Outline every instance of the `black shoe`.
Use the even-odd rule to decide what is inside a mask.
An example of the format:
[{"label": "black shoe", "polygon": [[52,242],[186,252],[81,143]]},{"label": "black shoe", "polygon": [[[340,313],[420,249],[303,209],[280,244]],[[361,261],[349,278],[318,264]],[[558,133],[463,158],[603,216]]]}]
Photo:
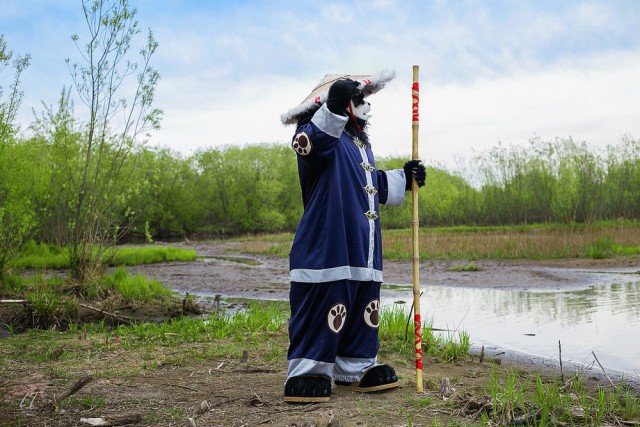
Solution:
[{"label": "black shoe", "polygon": [[285,384],[284,397],[284,402],[299,403],[308,403],[329,402],[331,394],[331,381],[327,377],[317,376],[303,375],[289,378]]},{"label": "black shoe", "polygon": [[359,382],[335,381],[336,385],[343,386],[352,390],[363,392],[372,392],[385,390],[397,387],[399,386],[398,378],[393,368],[387,365],[378,365],[367,370]]}]

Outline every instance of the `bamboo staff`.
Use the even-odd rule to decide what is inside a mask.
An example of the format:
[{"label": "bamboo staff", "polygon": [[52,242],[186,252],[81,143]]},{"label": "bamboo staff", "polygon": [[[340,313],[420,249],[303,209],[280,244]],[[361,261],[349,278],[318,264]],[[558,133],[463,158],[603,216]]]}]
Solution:
[{"label": "bamboo staff", "polygon": [[[412,224],[413,254],[412,258],[413,266],[413,288],[414,310],[415,346],[416,376],[416,390],[419,394],[423,392],[423,386],[422,371],[423,367],[422,358],[422,325],[420,311],[419,257],[419,228],[418,205],[418,194],[419,186],[414,176],[412,182],[412,205],[413,209]],[[419,160],[418,147],[419,113],[419,66],[413,65],[413,72],[412,99],[412,160]]]}]

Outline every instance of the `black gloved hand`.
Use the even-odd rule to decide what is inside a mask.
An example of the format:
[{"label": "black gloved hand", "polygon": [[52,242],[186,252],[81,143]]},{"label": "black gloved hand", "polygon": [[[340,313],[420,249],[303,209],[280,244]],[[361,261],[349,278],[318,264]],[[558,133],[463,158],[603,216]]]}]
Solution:
[{"label": "black gloved hand", "polygon": [[344,116],[348,107],[349,103],[353,96],[360,92],[359,83],[350,79],[346,79],[342,80],[339,80],[333,83],[329,90],[327,102],[327,107],[332,113]]},{"label": "black gloved hand", "polygon": [[425,185],[426,178],[426,174],[425,165],[421,164],[421,160],[412,160],[407,162],[406,162],[403,168],[405,173],[406,183],[405,190],[410,190],[412,187],[412,177],[415,177],[419,188]]}]

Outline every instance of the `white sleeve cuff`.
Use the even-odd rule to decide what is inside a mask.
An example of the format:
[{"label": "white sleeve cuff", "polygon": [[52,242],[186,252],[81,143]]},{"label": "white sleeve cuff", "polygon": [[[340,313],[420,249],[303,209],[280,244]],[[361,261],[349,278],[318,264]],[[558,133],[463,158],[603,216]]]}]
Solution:
[{"label": "white sleeve cuff", "polygon": [[323,132],[338,139],[343,131],[348,121],[348,117],[334,114],[327,107],[325,102],[316,112],[311,120],[311,122]]},{"label": "white sleeve cuff", "polygon": [[403,169],[395,169],[393,170],[385,171],[387,176],[388,190],[388,195],[386,205],[397,206],[401,206],[404,200],[406,184],[405,174]]}]

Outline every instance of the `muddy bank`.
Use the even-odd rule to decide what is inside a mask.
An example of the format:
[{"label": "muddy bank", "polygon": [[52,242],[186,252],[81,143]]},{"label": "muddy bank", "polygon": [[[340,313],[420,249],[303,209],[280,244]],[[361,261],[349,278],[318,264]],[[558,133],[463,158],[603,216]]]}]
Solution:
[{"label": "muddy bank", "polygon": [[[288,299],[289,283],[288,259],[274,256],[246,254],[241,251],[242,244],[235,242],[206,242],[200,243],[174,245],[196,250],[201,260],[191,263],[171,263],[156,265],[146,265],[129,268],[131,272],[144,274],[154,278],[178,291],[198,295],[219,295],[223,298],[246,298],[272,300],[284,300]],[[451,271],[452,267],[463,266],[469,263],[461,260],[449,261],[434,260],[422,262],[420,269],[421,286],[448,286],[551,291],[555,290],[578,289],[624,281],[629,274],[640,275],[640,259],[635,257],[598,260],[582,259],[547,260],[542,261],[522,260],[473,260],[479,271]],[[411,265],[410,261],[384,261],[384,276],[386,284],[410,284],[412,279]]]}]

